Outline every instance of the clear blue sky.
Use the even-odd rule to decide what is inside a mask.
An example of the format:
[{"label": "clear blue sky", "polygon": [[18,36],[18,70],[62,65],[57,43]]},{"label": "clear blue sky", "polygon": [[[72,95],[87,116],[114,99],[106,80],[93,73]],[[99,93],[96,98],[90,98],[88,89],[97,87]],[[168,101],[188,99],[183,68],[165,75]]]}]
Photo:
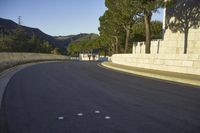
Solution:
[{"label": "clear blue sky", "polygon": [[[38,28],[44,32],[50,35],[64,35],[84,33],[98,33],[99,22],[98,18],[102,15],[106,9],[104,5],[104,0],[0,0],[0,17],[10,19],[17,22],[18,16],[22,16],[22,25]],[[162,20],[162,13],[153,16],[153,19]]]}]

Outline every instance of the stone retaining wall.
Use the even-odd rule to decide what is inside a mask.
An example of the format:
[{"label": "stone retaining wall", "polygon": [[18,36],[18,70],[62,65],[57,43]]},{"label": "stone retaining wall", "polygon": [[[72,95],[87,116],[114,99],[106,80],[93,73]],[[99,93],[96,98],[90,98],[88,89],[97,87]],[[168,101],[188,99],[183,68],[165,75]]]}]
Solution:
[{"label": "stone retaining wall", "polygon": [[141,54],[116,54],[112,56],[112,62],[114,63],[131,66],[136,67],[151,69],[158,70],[175,72],[191,74],[200,75],[200,55],[198,54],[187,54],[189,55],[183,54]]},{"label": "stone retaining wall", "polygon": [[[184,33],[179,33],[181,32],[174,33],[170,30],[169,29],[165,32],[164,37],[164,39],[162,40],[155,40],[151,42],[151,54],[183,54],[184,52]],[[188,37],[188,43],[187,54],[200,54],[200,38],[199,40],[200,32],[200,28],[196,29],[190,29]],[[145,43],[143,42],[134,42],[133,45],[133,54],[144,54],[145,52]]]}]

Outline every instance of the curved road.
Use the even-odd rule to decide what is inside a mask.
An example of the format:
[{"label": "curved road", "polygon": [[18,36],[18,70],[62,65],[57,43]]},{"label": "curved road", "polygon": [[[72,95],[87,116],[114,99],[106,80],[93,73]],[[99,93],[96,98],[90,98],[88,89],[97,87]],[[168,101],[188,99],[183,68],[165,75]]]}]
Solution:
[{"label": "curved road", "polygon": [[99,67],[96,62],[61,62],[59,63],[48,63],[35,65],[22,70],[13,76],[8,85],[4,96],[0,116],[1,120],[0,127],[0,133],[200,133],[200,88],[196,87],[180,85],[152,79],[131,75],[110,70]]}]

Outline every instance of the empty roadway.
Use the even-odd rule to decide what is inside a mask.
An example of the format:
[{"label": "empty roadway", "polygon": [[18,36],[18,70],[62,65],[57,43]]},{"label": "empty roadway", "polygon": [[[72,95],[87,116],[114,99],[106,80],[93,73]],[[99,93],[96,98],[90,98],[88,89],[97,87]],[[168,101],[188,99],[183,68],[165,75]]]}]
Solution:
[{"label": "empty roadway", "polygon": [[57,62],[40,64],[28,67],[16,73],[9,82],[3,97],[2,106],[0,114],[0,132],[5,133],[200,133],[200,88],[178,84],[127,74],[114,71],[100,67],[94,62],[86,62],[70,61],[68,62]]}]

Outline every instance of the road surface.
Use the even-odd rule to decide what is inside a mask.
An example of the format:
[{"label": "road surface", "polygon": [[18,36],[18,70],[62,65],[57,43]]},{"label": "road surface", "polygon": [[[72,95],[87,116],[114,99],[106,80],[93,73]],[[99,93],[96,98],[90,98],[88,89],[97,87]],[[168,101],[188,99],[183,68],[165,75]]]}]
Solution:
[{"label": "road surface", "polygon": [[14,75],[8,84],[3,100],[0,116],[1,120],[0,127],[0,132],[5,133],[200,133],[200,88],[172,83],[118,72],[99,67],[95,62],[62,62],[58,63],[48,63],[35,65],[22,70]]}]

